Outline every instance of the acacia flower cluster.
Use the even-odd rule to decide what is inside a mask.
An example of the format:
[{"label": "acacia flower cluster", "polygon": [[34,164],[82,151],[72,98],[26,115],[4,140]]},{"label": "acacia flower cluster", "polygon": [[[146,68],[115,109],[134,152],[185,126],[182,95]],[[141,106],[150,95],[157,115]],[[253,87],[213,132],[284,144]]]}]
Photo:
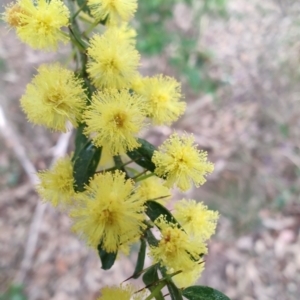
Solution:
[{"label": "acacia flower cluster", "polygon": [[[75,17],[83,11],[82,1],[78,1],[77,12],[70,18],[68,7],[60,0],[19,0],[6,8],[3,18],[11,27],[15,28],[20,39],[35,49],[56,50],[59,41],[71,40],[79,68],[75,73],[58,63],[41,65],[21,99],[21,106],[29,121],[56,131],[64,132],[78,127],[75,150],[71,155],[60,159],[48,170],[38,172],[40,182],[36,188],[42,199],[67,212],[73,223],[72,229],[92,248],[98,251],[104,268],[109,268],[116,258],[119,250],[127,254],[132,244],[140,241],[145,261],[146,248],[143,243],[148,243],[149,255],[153,260],[153,268],[160,268],[162,278],[150,284],[150,291],[161,288],[172,280],[180,287],[184,288],[195,283],[204,268],[203,256],[208,252],[207,241],[214,234],[219,215],[197,201],[183,199],[177,202],[171,214],[166,205],[171,197],[171,187],[178,187],[182,192],[205,183],[207,175],[213,171],[214,166],[207,158],[207,152],[198,149],[193,135],[185,133],[181,135],[175,132],[157,149],[153,145],[138,136],[151,125],[171,125],[184,113],[186,105],[181,92],[181,85],[173,78],[161,74],[153,77],[144,77],[139,73],[140,55],[136,49],[136,32],[127,24],[137,9],[137,0],[88,0],[85,8],[90,10],[90,18],[94,17],[93,26],[104,24],[103,34],[97,33],[89,37],[86,32],[80,32],[80,27],[73,28]],[[104,287],[98,300],[119,299],[145,299],[146,292],[134,292],[133,285]],[[105,169],[101,164],[112,158],[113,166]],[[69,25],[69,35],[61,30]],[[148,271],[141,268],[134,276]],[[153,235],[154,228],[159,231],[158,238]],[[144,260],[136,266],[144,266]],[[70,8],[75,1],[69,1]]]}]

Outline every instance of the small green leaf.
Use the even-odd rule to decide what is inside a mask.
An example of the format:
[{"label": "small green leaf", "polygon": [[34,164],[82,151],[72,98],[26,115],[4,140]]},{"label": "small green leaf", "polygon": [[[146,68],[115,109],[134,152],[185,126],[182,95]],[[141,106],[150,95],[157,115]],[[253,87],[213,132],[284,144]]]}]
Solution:
[{"label": "small green leaf", "polygon": [[109,253],[105,251],[105,250],[101,248],[101,244],[99,244],[97,248],[98,249],[98,253],[102,264],[102,269],[107,270],[111,268],[113,266],[117,256],[117,252],[113,252]]},{"label": "small green leaf", "polygon": [[139,251],[136,265],[135,270],[133,276],[134,279],[138,278],[144,267],[145,258],[146,254],[146,243],[145,239],[141,239],[141,243]]},{"label": "small green leaf", "polygon": [[101,156],[102,148],[98,148],[94,146],[91,142],[88,142],[81,150],[75,158],[73,168],[73,174],[75,181],[75,185],[74,187],[75,191],[80,192],[84,191],[86,183],[88,185],[89,180],[94,174],[97,168]]},{"label": "small green leaf", "polygon": [[159,278],[157,273],[158,269],[158,264],[154,264],[156,265],[151,266],[144,274],[142,278],[144,283],[147,285],[152,284],[153,284],[159,281]]},{"label": "small green leaf", "polygon": [[[154,264],[156,265],[151,266],[144,274],[142,278],[144,283],[151,292],[156,290],[156,286],[159,285],[158,268],[158,264]],[[162,291],[156,291],[155,295],[154,297],[158,300],[164,300],[164,298],[161,292]]]},{"label": "small green leaf", "polygon": [[180,225],[176,220],[169,210],[159,203],[155,201],[149,200],[146,203],[146,211],[145,211],[149,218],[154,222],[160,215],[164,215],[166,219],[168,222]]},{"label": "small green leaf", "polygon": [[220,292],[210,287],[204,286],[191,286],[187,288],[182,292],[183,296],[190,300],[230,300],[227,296]]},{"label": "small green leaf", "polygon": [[152,158],[153,154],[156,149],[153,145],[145,140],[142,139],[138,139],[138,141],[141,145],[140,147],[132,151],[127,152],[127,155],[135,162],[142,167],[146,169],[151,172],[154,172],[155,168],[155,164],[152,162]]},{"label": "small green leaf", "polygon": [[74,161],[78,155],[79,152],[87,145],[89,141],[88,139],[83,133],[85,127],[85,123],[84,125],[83,123],[79,125],[76,131],[75,140],[75,151],[73,156],[72,161]]},{"label": "small green leaf", "polygon": [[172,281],[167,281],[167,286],[172,300],[183,300],[181,292]]}]

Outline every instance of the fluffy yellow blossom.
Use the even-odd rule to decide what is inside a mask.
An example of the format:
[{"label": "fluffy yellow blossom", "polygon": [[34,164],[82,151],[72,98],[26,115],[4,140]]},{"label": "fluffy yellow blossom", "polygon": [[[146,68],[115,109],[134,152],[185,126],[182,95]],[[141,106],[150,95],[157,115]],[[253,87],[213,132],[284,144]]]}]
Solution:
[{"label": "fluffy yellow blossom", "polygon": [[177,287],[181,288],[185,288],[195,284],[195,283],[199,278],[204,270],[205,264],[203,261],[201,261],[196,264],[195,265],[192,270],[184,271],[178,274],[173,277],[172,278],[175,283]]},{"label": "fluffy yellow blossom", "polygon": [[[157,199],[156,201],[162,204],[164,204],[170,199],[171,195],[170,190],[166,187],[163,184],[161,179],[157,177],[153,176],[155,177],[150,177],[140,182],[139,188],[136,193],[139,198],[144,200],[144,201]],[[160,197],[164,197],[160,199],[159,200]]]},{"label": "fluffy yellow blossom", "polygon": [[207,251],[205,244],[200,240],[196,239],[192,239],[189,235],[176,225],[172,223],[167,222],[164,217],[160,216],[155,222],[156,226],[160,229],[161,233],[161,238],[157,247],[152,246],[150,249],[150,255],[155,262],[159,262],[163,266],[167,267],[168,272],[172,272],[182,270],[187,271],[192,270],[201,258],[201,254],[205,254]]},{"label": "fluffy yellow blossom", "polygon": [[83,81],[75,77],[74,73],[69,70],[63,68],[58,64],[51,65],[43,65],[38,68],[38,73],[34,78],[31,83],[27,85],[26,91],[21,100],[21,104],[23,111],[27,114],[27,118],[34,124],[43,125],[51,129],[64,132],[67,132],[66,123],[68,120],[75,128],[78,124],[80,120],[82,111],[84,109],[86,101],[86,96],[82,87]]},{"label": "fluffy yellow blossom", "polygon": [[118,171],[113,173],[96,174],[86,188],[87,192],[81,194],[80,203],[79,207],[72,209],[71,216],[74,220],[73,230],[78,233],[83,235],[89,245],[95,248],[100,242],[104,250],[108,252],[116,252],[121,244],[127,243],[134,240],[142,234],[143,222],[144,218],[143,214],[144,208],[142,200],[138,199],[134,193],[134,182],[131,180],[125,180],[125,173]]},{"label": "fluffy yellow blossom", "polygon": [[144,87],[144,78],[140,75],[142,74],[137,73],[135,77],[132,79],[131,84],[131,89],[135,92],[139,94],[143,91]]},{"label": "fluffy yellow blossom", "polygon": [[156,167],[155,172],[158,176],[166,178],[166,186],[170,187],[175,183],[183,192],[189,189],[193,183],[197,186],[204,184],[206,180],[204,176],[212,172],[214,168],[213,164],[207,161],[207,152],[197,150],[196,145],[194,145],[194,139],[193,135],[184,135],[180,137],[175,133],[160,146],[158,151],[155,151],[152,160]]},{"label": "fluffy yellow blossom", "polygon": [[113,36],[113,35],[121,41],[128,43],[129,43],[133,46],[135,46],[136,42],[136,38],[137,34],[136,30],[131,27],[127,27],[129,26],[126,24],[122,24],[121,26],[117,27],[108,27],[106,31],[105,30],[105,35],[109,35]]},{"label": "fluffy yellow blossom", "polygon": [[141,97],[135,95],[131,95],[128,90],[124,89],[119,91],[115,89],[101,91],[93,95],[91,103],[84,115],[84,121],[86,122],[87,126],[85,130],[85,134],[95,133],[92,137],[93,143],[97,146],[105,146],[112,156],[113,155],[122,154],[139,146],[139,144],[135,136],[144,126],[145,114],[145,105]]},{"label": "fluffy yellow blossom", "polygon": [[90,40],[90,46],[87,51],[89,57],[89,61],[87,66],[87,70],[94,85],[99,88],[130,88],[130,84],[133,78],[136,76],[139,63],[140,56],[134,47],[131,36],[127,36],[117,30],[108,30],[102,36],[96,35]]},{"label": "fluffy yellow blossom", "polygon": [[202,203],[198,203],[194,200],[189,200],[183,199],[175,204],[175,209],[173,213],[174,216],[183,227],[186,232],[191,235],[201,239],[204,241],[208,240],[215,232],[217,223],[219,216],[218,212],[210,210]]},{"label": "fluffy yellow blossom", "polygon": [[47,170],[39,172],[38,175],[40,182],[37,187],[38,192],[44,201],[49,201],[55,208],[58,204],[63,207],[70,204],[75,196],[74,186],[73,169],[72,163],[69,157],[65,157],[58,160],[54,165],[51,170]]},{"label": "fluffy yellow blossom", "polygon": [[164,124],[169,125],[176,120],[184,113],[186,105],[185,102],[180,101],[182,98],[180,84],[174,79],[170,77],[164,77],[162,74],[157,76],[143,79],[142,86],[137,90],[140,94],[144,96],[147,103],[149,107],[148,113],[154,124],[158,124],[159,125]]},{"label": "fluffy yellow blossom", "polygon": [[26,11],[23,10],[18,3],[8,5],[5,9],[5,12],[3,13],[2,18],[9,26],[13,27],[22,26],[22,24],[20,20],[20,15],[25,14],[26,14]]},{"label": "fluffy yellow blossom", "polygon": [[135,293],[134,287],[131,285],[127,285],[125,286],[117,286],[105,287],[101,289],[101,293],[102,295],[96,300],[114,300],[112,299],[121,300],[143,300],[147,293],[146,291],[142,291],[138,293]]},{"label": "fluffy yellow blossom", "polygon": [[137,9],[137,0],[88,0],[88,4],[91,9],[91,14],[98,20],[104,20],[107,18],[106,24],[111,25],[118,24],[122,21],[128,22],[133,16]]},{"label": "fluffy yellow blossom", "polygon": [[69,21],[69,13],[68,9],[61,0],[53,0],[49,1],[45,0],[38,0],[34,1],[30,0],[19,0],[16,5],[8,8],[4,18],[10,25],[16,28],[17,34],[21,40],[31,46],[32,48],[37,49],[53,50],[57,49],[59,40],[65,42],[69,40],[67,36],[61,29],[61,28],[68,25]]}]

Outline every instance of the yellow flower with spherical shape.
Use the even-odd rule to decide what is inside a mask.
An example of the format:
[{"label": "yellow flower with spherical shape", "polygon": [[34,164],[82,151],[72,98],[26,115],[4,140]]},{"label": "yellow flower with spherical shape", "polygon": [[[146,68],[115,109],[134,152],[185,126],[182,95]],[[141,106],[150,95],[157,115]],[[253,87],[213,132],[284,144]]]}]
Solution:
[{"label": "yellow flower with spherical shape", "polygon": [[108,30],[102,35],[94,35],[90,41],[90,45],[87,51],[89,59],[87,66],[87,71],[92,82],[98,89],[107,88],[131,88],[131,82],[137,75],[137,68],[139,65],[140,55],[134,47],[133,39],[131,35],[126,35],[123,31],[117,30]]},{"label": "yellow flower with spherical shape", "polygon": [[175,133],[159,147],[158,151],[154,151],[152,160],[156,167],[154,172],[160,177],[163,177],[166,181],[165,183],[169,188],[175,184],[183,191],[188,190],[192,185],[193,182],[197,188],[206,182],[205,176],[213,171],[214,167],[212,163],[207,161],[207,152],[203,151],[199,151],[194,143],[194,136],[185,134],[181,136]]},{"label": "yellow flower with spherical shape", "polygon": [[125,172],[117,171],[113,173],[109,172],[101,174],[96,174],[90,181],[85,193],[81,193],[78,197],[79,205],[71,211],[70,216],[74,221],[73,230],[83,236],[83,237],[91,247],[96,248],[100,243],[102,248],[107,252],[117,252],[120,246],[134,241],[141,236],[142,231],[145,227],[144,222],[144,202],[136,197],[134,193],[134,183],[131,179],[125,180]]},{"label": "yellow flower with spherical shape", "polygon": [[181,101],[183,97],[181,93],[181,88],[179,83],[173,78],[167,76],[160,75],[152,77],[147,77],[142,79],[140,84],[136,78],[133,82],[135,84],[134,89],[136,88],[137,93],[142,95],[147,103],[149,108],[148,115],[152,120],[155,125],[169,125],[176,121],[184,113],[186,105],[185,102]]},{"label": "yellow flower with spherical shape", "polygon": [[170,199],[171,195],[170,189],[163,185],[163,180],[155,176],[154,176],[147,178],[139,182],[139,188],[136,193],[138,197],[142,199],[146,202],[148,200],[154,200],[162,204],[164,204]]},{"label": "yellow flower with spherical shape", "polygon": [[137,0],[88,0],[88,6],[90,7],[92,15],[94,16],[96,20],[106,20],[106,25],[118,25],[122,22],[128,22],[133,16],[137,9]]},{"label": "yellow flower with spherical shape", "polygon": [[61,0],[53,0],[49,1],[45,0],[38,0],[34,1],[30,0],[20,0],[14,5],[8,7],[4,16],[4,20],[11,26],[15,28],[18,36],[22,41],[30,46],[34,49],[52,50],[56,50],[60,41],[65,42],[69,40],[68,35],[62,31],[62,28],[68,26],[69,22],[69,10]]},{"label": "yellow flower with spherical shape", "polygon": [[215,232],[219,215],[217,211],[208,210],[207,206],[200,202],[198,203],[194,200],[189,200],[183,199],[175,204],[173,214],[174,216],[179,222],[183,227],[186,232],[191,235],[204,241],[208,240]]},{"label": "yellow flower with spherical shape", "polygon": [[191,237],[181,228],[176,224],[168,222],[165,217],[161,215],[160,217],[155,220],[155,225],[160,229],[161,238],[157,246],[151,246],[149,255],[153,258],[154,262],[159,263],[167,268],[168,272],[184,271],[193,270],[195,266],[200,260],[202,255],[207,253],[207,249],[205,243],[202,241]]},{"label": "yellow flower with spherical shape", "polygon": [[68,156],[58,159],[50,170],[39,171],[38,175],[40,182],[37,186],[37,190],[43,201],[50,202],[54,207],[59,206],[63,208],[67,208],[73,201],[76,196],[74,189],[74,185],[75,183],[73,175],[73,166],[70,158]]},{"label": "yellow flower with spherical shape", "polygon": [[145,127],[145,104],[143,100],[140,96],[130,94],[127,89],[118,90],[116,89],[108,89],[101,92],[99,91],[93,95],[91,104],[84,113],[84,120],[87,125],[84,132],[87,135],[91,134],[93,142],[97,147],[105,146],[106,150],[112,155],[124,154],[125,153],[139,147],[139,144],[136,137],[140,130]]},{"label": "yellow flower with spherical shape", "polygon": [[86,103],[86,95],[83,86],[83,81],[75,76],[73,72],[60,66],[57,62],[56,64],[42,65],[37,69],[38,73],[33,79],[31,83],[27,85],[25,94],[21,97],[21,105],[23,110],[27,115],[28,120],[33,123],[39,125],[43,125],[51,129],[63,132],[65,132],[71,128],[66,122],[70,122],[76,128],[81,119],[81,115]]}]

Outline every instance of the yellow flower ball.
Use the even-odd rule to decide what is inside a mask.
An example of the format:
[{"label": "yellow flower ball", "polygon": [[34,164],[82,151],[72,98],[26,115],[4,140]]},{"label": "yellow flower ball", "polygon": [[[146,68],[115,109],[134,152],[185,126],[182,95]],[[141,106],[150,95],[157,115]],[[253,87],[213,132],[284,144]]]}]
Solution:
[{"label": "yellow flower ball", "polygon": [[73,209],[70,215],[74,221],[73,230],[83,236],[86,240],[88,244],[95,249],[101,241],[103,249],[107,252],[116,252],[121,245],[134,241],[141,236],[142,231],[145,227],[143,214],[144,210],[143,201],[137,198],[134,193],[134,181],[125,179],[125,173],[117,171],[113,173],[96,174],[86,188],[86,193],[81,193],[79,201],[80,203],[78,207]]},{"label": "yellow flower ball", "polygon": [[45,0],[39,0],[35,1],[29,0],[19,0],[15,5],[8,7],[4,16],[4,20],[10,25],[15,28],[18,36],[22,41],[30,46],[34,49],[52,50],[56,50],[60,41],[65,42],[69,40],[68,35],[61,30],[64,27],[68,26],[69,22],[69,10],[61,0],[53,0],[49,1]]},{"label": "yellow flower ball", "polygon": [[219,216],[218,212],[210,210],[204,204],[200,202],[198,203],[194,200],[189,200],[183,199],[175,204],[173,215],[179,222],[183,227],[185,231],[189,234],[205,241],[209,239],[215,232]]},{"label": "yellow flower ball", "polygon": [[131,35],[127,35],[121,30],[107,30],[102,36],[94,35],[90,42],[90,46],[87,50],[89,58],[89,61],[87,65],[87,70],[91,80],[96,87],[100,89],[105,88],[130,88],[131,82],[137,75],[137,68],[139,64],[140,56],[136,49],[135,50]]},{"label": "yellow flower ball", "polygon": [[107,18],[106,24],[111,25],[118,25],[123,21],[128,22],[133,16],[137,9],[137,0],[88,0],[88,6],[90,7],[92,15],[98,20],[104,20]]},{"label": "yellow flower ball", "polygon": [[154,124],[160,125],[164,124],[169,125],[176,121],[183,114],[185,110],[186,104],[180,100],[182,99],[181,90],[180,84],[174,79],[170,77],[166,77],[162,75],[160,75],[153,77],[147,77],[143,79],[141,83],[139,83],[137,78],[133,81],[134,85],[134,89],[136,89],[137,93],[144,97],[149,109],[148,112],[149,117],[151,118]]},{"label": "yellow flower ball", "polygon": [[138,188],[136,192],[137,196],[142,199],[146,202],[148,200],[154,200],[162,204],[164,204],[170,199],[171,195],[170,189],[163,185],[163,183],[162,179],[158,178],[159,177],[154,176],[141,181]]},{"label": "yellow flower ball", "polygon": [[159,147],[159,150],[154,152],[152,160],[156,167],[155,172],[159,177],[164,177],[166,180],[166,186],[170,187],[175,184],[183,191],[188,190],[192,185],[193,182],[196,187],[205,183],[205,176],[213,171],[214,167],[212,163],[207,161],[207,152],[197,150],[196,146],[194,144],[194,136],[186,134],[180,137],[177,133],[175,133]]},{"label": "yellow flower ball", "polygon": [[74,188],[73,168],[71,160],[69,157],[65,157],[58,160],[51,169],[39,172],[38,175],[40,182],[37,186],[37,190],[40,195],[44,201],[48,201],[55,207],[59,205],[64,208],[71,204],[73,199],[76,195]]},{"label": "yellow flower ball", "polygon": [[54,64],[52,65],[42,65],[37,69],[38,73],[34,78],[31,83],[27,85],[25,94],[21,97],[21,105],[23,110],[27,115],[28,120],[37,125],[43,125],[51,129],[63,132],[65,132],[69,129],[67,123],[68,120],[76,128],[81,119],[81,115],[86,103],[86,96],[83,87],[83,81],[80,79],[75,77],[74,73],[62,67],[58,64]]},{"label": "yellow flower ball", "polygon": [[92,134],[93,143],[97,146],[105,146],[106,150],[112,155],[123,154],[140,146],[135,137],[145,125],[145,105],[141,97],[135,95],[131,95],[128,90],[124,89],[119,91],[115,89],[100,91],[93,95],[91,103],[84,115],[84,120],[87,125],[85,129],[85,134]]},{"label": "yellow flower ball", "polygon": [[183,229],[178,227],[176,224],[170,223],[161,215],[155,222],[156,226],[160,229],[161,234],[161,238],[157,247],[151,246],[149,255],[153,258],[154,262],[159,263],[167,268],[169,273],[179,271],[189,271],[194,269],[194,268],[201,258],[201,255],[207,253],[207,249],[205,244],[200,240],[191,238]]}]

